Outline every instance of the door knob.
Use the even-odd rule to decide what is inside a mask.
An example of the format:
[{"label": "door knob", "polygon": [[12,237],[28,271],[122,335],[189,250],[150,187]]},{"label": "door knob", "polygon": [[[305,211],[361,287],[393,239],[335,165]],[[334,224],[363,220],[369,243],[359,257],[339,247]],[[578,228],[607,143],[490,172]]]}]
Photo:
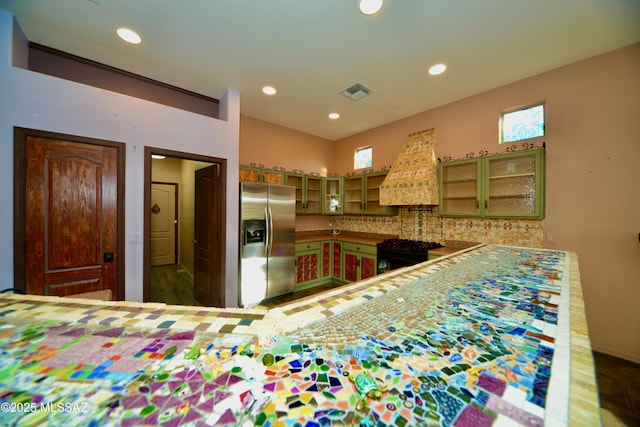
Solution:
[{"label": "door knob", "polygon": [[195,239],[191,242],[194,244],[198,243],[197,242],[197,239]]}]

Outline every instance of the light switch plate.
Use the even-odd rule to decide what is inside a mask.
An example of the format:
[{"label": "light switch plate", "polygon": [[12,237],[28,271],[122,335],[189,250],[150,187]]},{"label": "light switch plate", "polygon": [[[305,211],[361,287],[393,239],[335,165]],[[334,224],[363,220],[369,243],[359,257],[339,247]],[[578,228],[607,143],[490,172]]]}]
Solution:
[{"label": "light switch plate", "polygon": [[132,232],[128,233],[128,243],[133,244],[141,244],[142,242],[142,233],[140,232]]}]

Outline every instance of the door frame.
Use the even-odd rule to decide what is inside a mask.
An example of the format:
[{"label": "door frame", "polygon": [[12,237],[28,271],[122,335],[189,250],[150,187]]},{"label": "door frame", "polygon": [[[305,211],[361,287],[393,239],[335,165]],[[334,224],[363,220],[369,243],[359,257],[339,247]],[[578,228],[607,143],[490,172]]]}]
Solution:
[{"label": "door frame", "polygon": [[13,167],[14,171],[13,182],[14,193],[13,200],[14,248],[14,288],[26,291],[25,274],[25,257],[24,250],[26,243],[25,215],[26,211],[26,142],[28,137],[35,137],[67,141],[78,143],[116,148],[117,152],[117,253],[118,260],[117,271],[117,291],[118,299],[124,300],[125,292],[125,205],[125,186],[126,144],[121,142],[86,137],[20,127],[14,127],[14,156]]},{"label": "door frame", "polygon": [[144,206],[143,255],[143,301],[148,301],[150,297],[150,282],[151,274],[150,249],[151,211],[145,207],[150,206],[151,196],[152,170],[152,155],[160,155],[183,160],[200,161],[220,165],[220,219],[217,232],[221,238],[217,240],[219,243],[218,252],[221,258],[221,269],[220,274],[221,278],[220,301],[226,301],[226,226],[227,220],[226,216],[227,204],[227,159],[184,152],[154,147],[144,146]]}]

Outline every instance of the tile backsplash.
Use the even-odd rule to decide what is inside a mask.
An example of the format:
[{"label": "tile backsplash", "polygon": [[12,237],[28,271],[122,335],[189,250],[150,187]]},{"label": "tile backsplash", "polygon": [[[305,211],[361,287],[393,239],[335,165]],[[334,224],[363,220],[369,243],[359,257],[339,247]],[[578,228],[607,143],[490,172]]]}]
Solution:
[{"label": "tile backsplash", "polygon": [[331,217],[331,221],[335,229],[346,231],[358,232],[376,234],[400,235],[400,222],[397,216],[374,216],[352,215],[343,215],[339,216]]},{"label": "tile backsplash", "polygon": [[442,217],[438,215],[437,207],[417,206],[406,206],[401,208],[399,216],[364,216],[348,215],[332,217],[334,227],[341,230],[358,232],[395,235],[405,239],[428,241],[433,241],[443,243],[447,240],[454,240],[542,248],[543,244],[543,221],[527,219],[465,218],[455,217]]}]

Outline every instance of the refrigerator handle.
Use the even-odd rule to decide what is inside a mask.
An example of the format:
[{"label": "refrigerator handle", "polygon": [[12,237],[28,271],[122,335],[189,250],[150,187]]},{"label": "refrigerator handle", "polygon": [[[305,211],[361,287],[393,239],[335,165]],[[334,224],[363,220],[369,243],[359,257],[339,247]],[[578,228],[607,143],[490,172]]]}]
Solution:
[{"label": "refrigerator handle", "polygon": [[271,209],[269,205],[268,212],[268,223],[269,221],[268,227],[267,227],[269,231],[268,236],[268,249],[267,256],[271,257],[271,253],[273,244],[273,217]]},{"label": "refrigerator handle", "polygon": [[269,214],[268,207],[265,206],[264,210],[265,226],[265,234],[264,247],[265,253],[264,251],[264,256],[269,256],[269,242],[271,238],[271,231]]}]

